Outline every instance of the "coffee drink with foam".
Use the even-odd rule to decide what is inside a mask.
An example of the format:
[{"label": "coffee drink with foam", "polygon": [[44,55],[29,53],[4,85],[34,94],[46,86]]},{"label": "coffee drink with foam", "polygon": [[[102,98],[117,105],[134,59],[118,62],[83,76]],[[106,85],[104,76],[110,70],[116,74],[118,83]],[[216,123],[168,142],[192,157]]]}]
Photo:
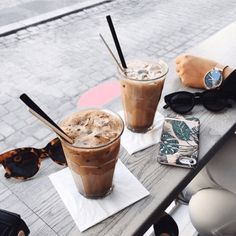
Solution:
[{"label": "coffee drink with foam", "polygon": [[115,113],[104,109],[89,109],[80,111],[73,114],[63,120],[59,124],[63,131],[74,140],[73,146],[62,139],[62,146],[70,169],[79,192],[84,196],[88,198],[98,198],[106,196],[112,189],[112,183],[114,171],[120,147],[120,137],[124,128],[123,120]]},{"label": "coffee drink with foam", "polygon": [[152,128],[153,123],[156,111],[161,95],[164,84],[165,79],[168,72],[168,66],[163,61],[159,60],[157,61],[134,61],[127,64],[128,68],[123,71],[119,71],[121,78],[121,93],[122,101],[125,117],[125,121],[127,128],[134,132],[139,132],[143,133],[146,132]]}]

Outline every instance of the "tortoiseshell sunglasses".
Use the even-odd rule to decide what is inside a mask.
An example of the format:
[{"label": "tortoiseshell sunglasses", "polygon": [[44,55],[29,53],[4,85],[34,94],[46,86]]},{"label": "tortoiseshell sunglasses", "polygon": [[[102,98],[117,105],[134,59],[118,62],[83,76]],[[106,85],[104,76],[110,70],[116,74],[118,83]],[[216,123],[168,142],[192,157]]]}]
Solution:
[{"label": "tortoiseshell sunglasses", "polygon": [[67,164],[61,144],[60,140],[57,138],[55,138],[42,149],[30,148],[32,147],[19,148],[6,152],[0,155],[0,162],[3,166],[6,172],[4,177],[8,178],[13,177],[19,179],[27,179],[35,175],[38,171],[40,167],[41,161],[46,158],[49,157],[55,162],[60,165],[67,166]]}]

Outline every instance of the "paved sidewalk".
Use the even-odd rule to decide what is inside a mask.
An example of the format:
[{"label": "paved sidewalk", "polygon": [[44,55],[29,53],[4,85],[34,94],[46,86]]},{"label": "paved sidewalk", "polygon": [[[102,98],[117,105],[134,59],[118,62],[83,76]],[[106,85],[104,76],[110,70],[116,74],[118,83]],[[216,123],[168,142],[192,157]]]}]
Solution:
[{"label": "paved sidewalk", "polygon": [[106,14],[111,14],[126,58],[147,56],[152,57],[160,57],[166,61],[170,61],[179,54],[186,51],[190,47],[205,39],[230,23],[236,20],[236,2],[232,0],[227,4],[220,2],[200,0],[196,4],[186,0],[153,1],[149,0],[144,1],[130,0],[119,0],[67,16],[55,21],[26,29],[10,36],[0,38],[0,84],[1,88],[0,95],[0,152],[16,147],[33,146],[40,147],[52,138],[54,134],[46,128],[28,112],[25,106],[18,98],[20,94],[24,92],[28,94],[57,121],[66,114],[75,108],[79,96],[88,89],[102,82],[117,76],[116,68],[110,56],[99,38],[98,33],[101,32],[115,52],[114,46],[105,18]]},{"label": "paved sidewalk", "polygon": [[36,26],[43,23],[47,23],[68,15],[74,13],[110,2],[111,0],[66,0],[62,1],[52,0],[26,0],[22,2],[15,0],[14,4],[19,3],[13,7],[7,7],[6,3],[0,5],[0,37],[6,36],[17,32],[31,26]]},{"label": "paved sidewalk", "polygon": [[43,14],[56,10],[76,4],[77,4],[85,2],[90,2],[87,0],[62,0],[64,1],[58,0],[11,0],[9,1],[1,1],[0,4],[0,26],[8,25],[9,24],[16,23],[22,20],[24,20]]}]

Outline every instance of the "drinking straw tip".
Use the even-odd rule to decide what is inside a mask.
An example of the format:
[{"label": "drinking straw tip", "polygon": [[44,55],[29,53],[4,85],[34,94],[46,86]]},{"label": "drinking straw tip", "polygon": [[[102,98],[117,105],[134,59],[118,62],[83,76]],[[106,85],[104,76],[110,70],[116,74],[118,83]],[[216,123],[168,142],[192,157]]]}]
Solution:
[{"label": "drinking straw tip", "polygon": [[19,98],[23,101],[24,101],[29,97],[24,93],[22,94],[21,94]]}]

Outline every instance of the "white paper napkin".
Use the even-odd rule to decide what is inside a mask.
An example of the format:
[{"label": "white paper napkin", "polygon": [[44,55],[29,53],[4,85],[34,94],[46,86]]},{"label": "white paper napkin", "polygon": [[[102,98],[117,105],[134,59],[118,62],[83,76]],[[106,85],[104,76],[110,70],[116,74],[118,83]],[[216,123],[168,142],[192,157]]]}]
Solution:
[{"label": "white paper napkin", "polygon": [[[149,131],[145,133],[136,133],[132,132],[125,127],[124,131],[121,137],[121,144],[127,151],[130,155],[136,152],[158,143],[160,140],[163,122],[164,122],[164,117],[161,113],[157,112],[154,119],[153,126],[152,130]],[[122,118],[124,121],[124,112],[120,110],[119,114]]]},{"label": "white paper napkin", "polygon": [[56,173],[50,175],[49,177],[71,215],[78,227],[81,232],[85,230],[98,223],[128,206],[149,195],[149,193],[144,187],[136,178],[125,166],[119,159],[117,162],[113,179],[114,188],[111,194],[101,199],[87,199],[78,192],[72,176],[68,167]]}]

